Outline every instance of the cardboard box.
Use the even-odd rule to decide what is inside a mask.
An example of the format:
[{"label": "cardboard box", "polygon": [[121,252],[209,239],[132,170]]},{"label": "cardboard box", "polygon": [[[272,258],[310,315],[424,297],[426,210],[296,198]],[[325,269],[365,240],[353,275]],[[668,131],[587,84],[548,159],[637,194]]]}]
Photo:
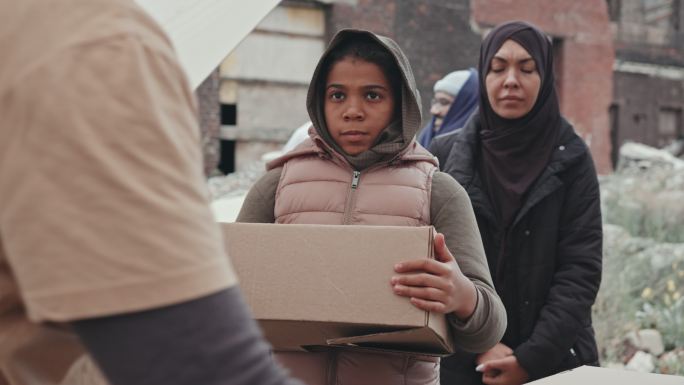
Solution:
[{"label": "cardboard box", "polygon": [[614,385],[684,385],[684,377],[678,376],[636,372],[624,370],[603,368],[588,366],[581,366],[581,367],[539,380],[531,382],[528,384],[539,385]]},{"label": "cardboard box", "polygon": [[425,312],[412,305],[407,298],[395,295],[391,289],[390,280],[394,273],[394,264],[411,259],[433,257],[433,227],[291,225],[222,223],[227,250],[238,275],[241,289],[255,317],[260,323],[266,337],[276,350],[309,350],[318,346],[342,345],[436,355],[445,355],[454,351],[445,317],[441,314]]}]

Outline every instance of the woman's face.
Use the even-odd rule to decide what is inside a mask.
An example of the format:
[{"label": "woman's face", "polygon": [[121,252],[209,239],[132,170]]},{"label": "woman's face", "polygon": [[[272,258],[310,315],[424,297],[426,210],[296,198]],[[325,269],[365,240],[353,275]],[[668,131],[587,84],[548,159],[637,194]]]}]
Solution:
[{"label": "woman's face", "polygon": [[525,116],[533,107],[538,97],[541,81],[535,62],[529,53],[518,43],[509,39],[504,42],[491,61],[486,77],[485,84],[490,105],[496,114],[505,119],[516,119]]},{"label": "woman's face", "polygon": [[328,74],[325,92],[324,112],[327,128],[333,140],[349,155],[357,155],[371,148],[380,134],[391,122],[394,114],[395,106],[394,94],[387,78],[381,68],[377,65],[359,58],[347,57],[333,64]]}]

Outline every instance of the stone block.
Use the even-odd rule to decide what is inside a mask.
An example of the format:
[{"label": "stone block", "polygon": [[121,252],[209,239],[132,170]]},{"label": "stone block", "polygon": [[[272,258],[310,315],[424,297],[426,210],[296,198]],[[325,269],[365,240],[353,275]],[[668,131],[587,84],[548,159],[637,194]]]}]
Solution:
[{"label": "stone block", "polygon": [[640,372],[649,373],[654,371],[655,367],[655,360],[652,354],[646,353],[642,351],[637,351],[635,355],[630,360],[625,367],[625,369]]},{"label": "stone block", "polygon": [[664,351],[664,347],[661,333],[657,330],[653,329],[643,329],[638,331],[627,333],[626,339],[634,346],[641,351],[646,351],[656,356],[661,355]]}]

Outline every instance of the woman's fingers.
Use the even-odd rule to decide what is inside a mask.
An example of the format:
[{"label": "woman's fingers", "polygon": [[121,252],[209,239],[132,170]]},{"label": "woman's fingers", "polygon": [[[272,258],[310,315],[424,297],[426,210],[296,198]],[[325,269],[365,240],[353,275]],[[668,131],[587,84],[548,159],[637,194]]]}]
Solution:
[{"label": "woman's fingers", "polygon": [[435,301],[431,301],[413,297],[409,299],[413,305],[422,310],[430,312],[447,313],[445,304],[441,302]]},{"label": "woman's fingers", "polygon": [[418,259],[401,262],[395,265],[395,271],[398,273],[425,272],[433,274],[443,276],[451,275],[453,268],[451,264],[441,262],[429,259]]},{"label": "woman's fingers", "polygon": [[391,284],[396,285],[401,285],[411,287],[428,287],[438,289],[446,292],[453,290],[453,282],[445,277],[424,273],[419,273],[417,274],[409,274],[394,276],[391,280]]},{"label": "woman's fingers", "polygon": [[393,287],[395,293],[402,296],[419,298],[429,300],[444,302],[447,296],[444,291],[433,287],[414,287],[402,285],[398,284]]},{"label": "woman's fingers", "polygon": [[444,313],[450,312],[451,303],[454,289],[453,282],[445,278],[425,273],[415,274],[393,277],[392,282],[394,293],[401,296],[408,297],[415,306],[423,310]]},{"label": "woman's fingers", "polygon": [[459,294],[457,288],[458,279],[460,272],[458,266],[451,253],[446,246],[443,235],[439,233],[435,235],[434,250],[436,259],[418,259],[401,262],[395,265],[395,271],[400,274],[391,277],[391,283],[394,291],[397,295],[408,297],[415,306],[423,310],[446,313],[458,310],[459,300]]}]

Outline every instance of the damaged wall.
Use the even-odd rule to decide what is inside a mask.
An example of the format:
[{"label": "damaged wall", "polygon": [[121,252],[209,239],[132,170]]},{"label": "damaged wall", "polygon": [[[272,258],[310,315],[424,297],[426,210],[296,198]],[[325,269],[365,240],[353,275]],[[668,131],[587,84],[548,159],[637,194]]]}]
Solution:
[{"label": "damaged wall", "polygon": [[[663,147],[684,134],[682,111],[684,110],[684,0],[660,0],[656,1],[638,0],[608,0],[616,49],[616,58],[614,78],[614,103],[611,110],[612,139],[616,149],[629,140],[657,147]],[[617,160],[617,154],[613,152],[613,161]]]},{"label": "damaged wall", "polygon": [[429,112],[434,83],[450,72],[471,67],[477,67],[481,37],[470,25],[471,6],[469,1],[381,0],[360,0],[354,4],[333,4],[329,11],[328,29],[328,41],[334,32],[342,28],[363,28],[392,38],[398,43],[410,61],[422,100],[423,124],[427,123],[431,117]]},{"label": "damaged wall", "polygon": [[589,146],[598,172],[604,174],[613,170],[610,155],[611,148],[608,111],[612,101],[612,77],[614,53],[607,6],[605,0],[589,0],[577,1],[553,0],[541,2],[534,0],[518,0],[513,7],[511,0],[472,0],[473,19],[484,29],[508,20],[524,20],[534,23],[555,39],[556,74],[562,113],[572,122],[579,135],[583,137]]}]

